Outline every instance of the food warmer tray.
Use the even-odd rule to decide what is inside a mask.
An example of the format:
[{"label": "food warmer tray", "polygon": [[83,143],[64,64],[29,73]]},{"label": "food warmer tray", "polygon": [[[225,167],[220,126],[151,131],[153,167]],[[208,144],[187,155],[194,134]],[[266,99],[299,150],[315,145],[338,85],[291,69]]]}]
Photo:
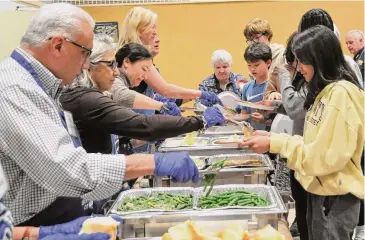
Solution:
[{"label": "food warmer tray", "polygon": [[[195,138],[196,145],[190,146],[186,145],[182,145],[184,138],[181,137],[169,138],[164,141],[161,145],[158,150],[160,152],[168,152],[185,151],[189,152],[190,155],[195,156],[211,156],[215,155],[224,154],[228,152],[232,154],[236,154],[248,152],[253,152],[248,148],[240,148],[236,146],[231,145],[227,145],[211,144],[218,139],[217,138],[199,137]],[[203,140],[205,144],[201,144]]]},{"label": "food warmer tray", "polygon": [[196,210],[203,211],[225,210],[232,209],[270,209],[276,206],[276,200],[272,191],[273,189],[272,187],[264,185],[256,184],[247,185],[239,184],[235,185],[231,184],[233,185],[224,185],[214,186],[211,193],[209,194],[212,195],[222,193],[231,190],[244,190],[253,193],[257,194],[259,196],[264,197],[271,202],[268,206],[258,206],[260,207],[254,206],[232,206],[222,207],[214,209],[210,208],[211,209],[202,209],[198,207],[198,202],[200,198],[200,197],[205,195],[205,192],[203,191],[203,187],[197,188],[195,189],[194,202],[194,207]]},{"label": "food warmer tray", "polygon": [[165,193],[174,195],[174,194],[182,196],[191,196],[192,200],[192,205],[190,209],[188,210],[193,210],[194,208],[194,200],[195,190],[194,188],[186,187],[178,187],[174,188],[151,188],[137,189],[129,190],[121,192],[114,204],[115,205],[111,208],[113,213],[118,212],[118,215],[120,215],[124,217],[125,215],[134,214],[141,214],[149,212],[183,212],[187,210],[168,210],[154,209],[142,210],[126,212],[120,212],[116,209],[123,204],[125,199],[128,198],[132,198],[144,196],[149,196],[154,193]]},{"label": "food warmer tray", "polygon": [[[140,237],[157,237],[161,236],[168,231],[168,228],[175,225],[189,220],[198,221],[210,221],[214,222],[238,220],[247,220],[249,225],[249,229],[259,229],[264,227],[268,224],[271,224],[274,228],[278,229],[278,222],[283,214],[287,212],[287,208],[282,199],[278,191],[275,187],[262,185],[256,185],[258,187],[268,187],[272,192],[275,203],[273,207],[269,208],[245,209],[206,210],[199,210],[176,212],[154,212],[131,214],[123,216],[124,221],[120,227],[120,239],[124,239]],[[113,210],[118,206],[118,200],[117,200],[107,215],[117,214],[117,212]]]},{"label": "food warmer tray", "polygon": [[209,137],[213,136],[230,135],[243,135],[242,127],[237,125],[226,125],[222,126],[214,126],[207,129],[200,135],[198,136],[206,137],[204,136],[209,136]]},{"label": "food warmer tray", "polygon": [[[248,167],[223,168],[218,174],[216,178],[216,185],[235,184],[265,184],[267,180],[267,174],[275,169],[272,162],[268,155],[264,154],[246,153],[242,153],[240,154],[224,154],[207,157],[206,161],[208,164],[213,163],[222,159],[222,158],[237,159],[255,159],[260,160],[263,164],[262,166]],[[168,177],[154,177],[153,183],[155,187],[191,187],[204,186],[204,182],[202,181],[197,185],[193,184],[191,181],[187,183],[180,183],[174,182]],[[200,170],[201,176],[206,171],[206,167]],[[196,158],[193,155],[192,158]]]}]

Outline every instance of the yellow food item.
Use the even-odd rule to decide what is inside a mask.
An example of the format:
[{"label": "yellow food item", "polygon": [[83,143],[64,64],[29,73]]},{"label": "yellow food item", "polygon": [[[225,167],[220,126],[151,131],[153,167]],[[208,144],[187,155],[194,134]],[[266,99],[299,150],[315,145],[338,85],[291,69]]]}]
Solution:
[{"label": "yellow food item", "polygon": [[239,136],[235,134],[235,135],[229,137],[226,141],[229,142],[237,142],[241,140]]},{"label": "yellow food item", "polygon": [[198,158],[191,157],[198,168],[200,169],[204,167],[204,163],[203,160],[202,160]]},{"label": "yellow food item", "polygon": [[216,234],[221,240],[241,240],[246,238],[249,236],[247,231],[245,231],[241,225],[234,225],[229,227],[223,231]]},{"label": "yellow food item", "polygon": [[258,231],[252,236],[240,225],[233,225],[220,232],[212,233],[206,231],[202,228],[198,226],[195,222],[191,221],[187,221],[185,222],[169,228],[168,233],[163,234],[162,240],[285,240],[285,237],[276,230],[269,225]]},{"label": "yellow food item", "polygon": [[252,166],[262,166],[263,164],[260,160],[252,159],[236,159],[234,160],[227,160],[225,161],[223,166],[225,167],[234,166],[243,166],[247,165]]},{"label": "yellow food item", "polygon": [[275,229],[270,225],[266,225],[266,226],[258,231],[254,234],[253,238],[250,239],[254,240],[285,240],[285,237],[281,234]]},{"label": "yellow food item", "polygon": [[89,234],[94,233],[100,232],[108,234],[111,236],[110,240],[116,240],[117,230],[117,226],[120,224],[112,218],[110,217],[94,217],[88,219],[84,221],[81,229],[80,234],[85,233]]},{"label": "yellow food item", "polygon": [[183,223],[169,228],[168,233],[163,234],[162,240],[222,240],[207,232],[204,232],[204,230],[196,225],[195,222],[191,221],[187,221]]},{"label": "yellow food item", "polygon": [[190,146],[194,145],[196,136],[197,136],[197,132],[193,132],[186,134],[185,138],[184,139],[185,146],[186,145]]},{"label": "yellow food item", "polygon": [[252,137],[253,135],[253,131],[252,127],[249,127],[244,125],[242,129],[243,133],[245,137]]}]

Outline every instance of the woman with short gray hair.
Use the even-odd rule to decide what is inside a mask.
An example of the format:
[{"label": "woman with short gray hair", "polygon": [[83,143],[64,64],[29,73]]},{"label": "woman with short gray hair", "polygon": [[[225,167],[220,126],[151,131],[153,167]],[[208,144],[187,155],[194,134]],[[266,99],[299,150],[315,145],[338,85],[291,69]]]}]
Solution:
[{"label": "woman with short gray hair", "polygon": [[239,81],[246,82],[245,76],[231,72],[232,62],[232,57],[230,53],[225,50],[220,49],[215,51],[212,55],[211,60],[213,66],[214,72],[213,74],[209,76],[199,84],[199,90],[204,91],[214,92],[214,93],[218,94],[224,91],[229,91],[239,96],[241,95],[241,90],[239,86]]}]

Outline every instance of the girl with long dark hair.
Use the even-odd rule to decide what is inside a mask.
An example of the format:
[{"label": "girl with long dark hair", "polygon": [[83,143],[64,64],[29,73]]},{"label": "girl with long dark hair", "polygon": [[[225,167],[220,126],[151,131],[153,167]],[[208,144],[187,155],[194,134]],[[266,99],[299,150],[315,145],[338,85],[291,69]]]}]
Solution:
[{"label": "girl with long dark hair", "polygon": [[364,199],[364,179],[361,167],[361,157],[364,146],[364,93],[354,73],[345,61],[339,41],[333,31],[324,26],[315,26],[297,35],[293,41],[293,50],[298,62],[298,70],[306,79],[308,92],[305,100],[304,107],[307,111],[303,137],[264,132],[258,132],[254,137],[246,139],[241,146],[248,146],[258,153],[268,152],[279,153],[282,158],[287,158],[288,168],[295,170],[295,177],[308,193],[307,219],[309,239],[334,240],[350,240],[359,218],[360,199]]}]

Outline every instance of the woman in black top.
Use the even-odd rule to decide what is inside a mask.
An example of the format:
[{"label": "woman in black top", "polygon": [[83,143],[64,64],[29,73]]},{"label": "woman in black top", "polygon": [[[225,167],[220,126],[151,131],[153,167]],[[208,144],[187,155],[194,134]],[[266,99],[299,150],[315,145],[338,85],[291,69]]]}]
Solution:
[{"label": "woman in black top", "polygon": [[[94,41],[94,46],[93,51],[90,57],[90,69],[77,79],[75,80],[74,84],[64,90],[60,98],[60,103],[64,109],[71,112],[76,126],[79,132],[82,144],[87,152],[96,153],[112,153],[112,147],[111,134],[119,135],[142,140],[152,141],[176,136],[185,133],[195,131],[218,124],[223,124],[225,121],[223,116],[217,108],[208,108],[204,113],[202,118],[198,117],[180,117],[164,115],[155,115],[149,116],[136,113],[130,109],[124,108],[112,100],[108,91],[111,87],[115,77],[119,75],[115,59],[115,54],[112,39],[105,35],[96,35]],[[147,75],[152,64],[151,53],[141,45],[132,43],[127,46],[126,56],[124,60],[124,67],[129,69],[129,78],[133,81],[138,81],[144,79]],[[161,111],[163,113],[169,106],[167,102]]]}]

